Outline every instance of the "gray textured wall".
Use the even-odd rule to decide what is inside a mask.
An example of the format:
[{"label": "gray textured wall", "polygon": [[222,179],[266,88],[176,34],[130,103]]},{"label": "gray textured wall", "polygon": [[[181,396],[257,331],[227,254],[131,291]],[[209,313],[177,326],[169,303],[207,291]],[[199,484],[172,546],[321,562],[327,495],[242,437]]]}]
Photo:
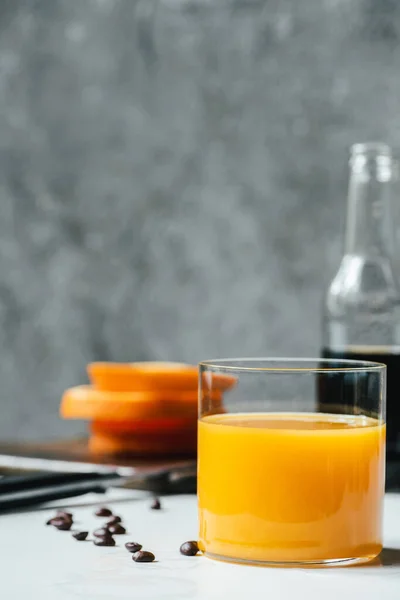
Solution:
[{"label": "gray textured wall", "polygon": [[0,436],[33,437],[81,431],[82,423],[61,424],[56,413],[63,388],[84,381],[84,365],[91,360],[175,359],[191,361],[223,355],[309,355],[318,352],[320,290],[340,257],[345,191],[347,146],[354,141],[378,137],[398,146],[400,131],[400,2],[394,0],[33,0],[0,0]]}]

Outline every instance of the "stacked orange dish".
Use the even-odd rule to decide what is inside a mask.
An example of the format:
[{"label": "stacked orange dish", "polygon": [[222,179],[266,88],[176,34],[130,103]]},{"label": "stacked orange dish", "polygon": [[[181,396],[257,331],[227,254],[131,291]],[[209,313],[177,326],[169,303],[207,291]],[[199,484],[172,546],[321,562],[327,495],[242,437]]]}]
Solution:
[{"label": "stacked orange dish", "polygon": [[[172,455],[195,455],[197,445],[197,400],[198,372],[196,366],[181,363],[159,362],[115,363],[97,362],[88,365],[87,370],[91,384],[69,388],[63,395],[60,411],[63,418],[70,419],[84,419],[90,421],[89,450],[97,454]],[[223,391],[232,385],[229,380],[224,381],[214,387],[209,399],[215,412],[222,412],[222,399]]]}]

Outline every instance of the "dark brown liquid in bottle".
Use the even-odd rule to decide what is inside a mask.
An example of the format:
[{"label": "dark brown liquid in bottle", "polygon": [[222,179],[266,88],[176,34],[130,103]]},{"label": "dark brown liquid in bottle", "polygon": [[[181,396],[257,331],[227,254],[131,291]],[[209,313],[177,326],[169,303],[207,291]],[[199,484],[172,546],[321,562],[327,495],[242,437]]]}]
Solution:
[{"label": "dark brown liquid in bottle", "polygon": [[[372,347],[369,352],[367,346],[355,352],[351,349],[340,351],[324,348],[322,352],[323,358],[336,359],[346,359],[377,362],[387,364],[387,376],[386,449],[387,489],[400,488],[400,353],[374,352]],[[321,412],[336,412],[342,410],[337,404],[340,397],[342,404],[354,405],[350,393],[346,394],[345,383],[344,389],[336,390],[335,385],[327,386],[319,390],[319,400]],[[371,381],[368,381],[369,389],[365,389],[365,397],[371,393]]]}]

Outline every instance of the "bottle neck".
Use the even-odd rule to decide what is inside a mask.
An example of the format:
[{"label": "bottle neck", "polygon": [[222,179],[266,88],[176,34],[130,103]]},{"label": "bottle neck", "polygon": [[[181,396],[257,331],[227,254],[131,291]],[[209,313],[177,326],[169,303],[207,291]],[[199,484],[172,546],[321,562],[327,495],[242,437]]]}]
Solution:
[{"label": "bottle neck", "polygon": [[345,248],[345,254],[373,257],[391,257],[393,252],[394,238],[394,222],[392,211],[391,201],[394,179],[394,164],[390,155],[360,153],[352,157],[348,199],[348,206]]}]

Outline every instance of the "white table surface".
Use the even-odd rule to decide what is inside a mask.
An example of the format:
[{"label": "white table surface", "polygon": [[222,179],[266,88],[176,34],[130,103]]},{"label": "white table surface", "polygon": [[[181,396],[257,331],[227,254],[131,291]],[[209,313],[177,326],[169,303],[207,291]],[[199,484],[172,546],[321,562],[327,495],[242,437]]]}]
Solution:
[{"label": "white table surface", "polygon": [[[400,495],[387,495],[385,510],[385,549],[380,563],[362,567],[323,569],[273,569],[220,563],[201,556],[185,557],[180,555],[179,547],[182,542],[197,537],[196,497],[192,496],[176,496],[163,498],[163,510],[153,511],[149,509],[150,499],[145,493],[116,490],[105,496],[87,496],[63,505],[74,513],[77,529],[92,531],[103,522],[93,515],[95,506],[107,504],[124,519],[130,535],[116,536],[117,548],[95,547],[91,542],[76,542],[69,532],[60,532],[43,524],[55,512],[51,507],[31,512],[0,516],[0,600],[71,600],[82,598],[86,600],[120,599],[151,600],[225,599],[234,600],[246,598],[329,600],[400,600]],[[123,544],[129,540],[141,542],[145,548],[154,552],[158,561],[150,564],[135,564]]]}]

